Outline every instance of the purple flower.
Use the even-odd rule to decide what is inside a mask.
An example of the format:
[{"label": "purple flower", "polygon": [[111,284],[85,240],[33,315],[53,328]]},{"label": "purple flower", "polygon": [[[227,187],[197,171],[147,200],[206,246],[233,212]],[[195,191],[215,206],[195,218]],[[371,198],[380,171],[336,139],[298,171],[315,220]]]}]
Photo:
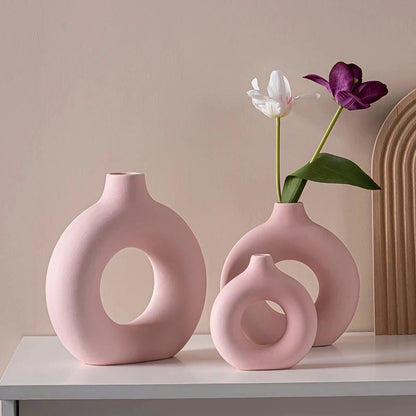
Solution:
[{"label": "purple flower", "polygon": [[356,64],[347,64],[343,62],[338,62],[332,68],[329,75],[329,82],[320,76],[313,74],[309,74],[304,77],[326,87],[329,92],[333,95],[335,100],[343,107],[352,110],[364,109],[370,107],[370,104],[378,100],[388,93],[387,86],[379,81],[372,81],[362,82],[362,70]]}]

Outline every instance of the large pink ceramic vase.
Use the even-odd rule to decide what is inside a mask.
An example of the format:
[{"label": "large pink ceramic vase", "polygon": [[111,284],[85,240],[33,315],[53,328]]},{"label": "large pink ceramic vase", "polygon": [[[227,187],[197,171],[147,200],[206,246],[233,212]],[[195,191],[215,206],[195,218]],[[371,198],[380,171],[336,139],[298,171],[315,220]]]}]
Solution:
[{"label": "large pink ceramic vase", "polygon": [[[315,274],[319,284],[319,294],[315,303],[318,321],[317,335],[313,345],[318,346],[329,345],[336,341],[346,329],[350,323],[357,307],[359,295],[359,277],[357,268],[353,258],[343,243],[332,233],[323,227],[313,222],[307,215],[302,203],[287,204],[283,203],[276,203],[270,217],[266,222],[251,230],[238,241],[229,254],[224,265],[221,277],[221,288],[247,268],[251,255],[257,253],[270,253],[275,263],[285,260],[296,260],[310,267]],[[242,318],[242,325],[247,336],[258,344],[270,344],[276,342],[284,333],[286,325],[285,315],[278,313],[268,306],[266,302],[258,302],[248,307]]]},{"label": "large pink ceramic vase", "polygon": [[[211,333],[214,344],[222,357],[231,365],[242,370],[266,370],[290,368],[299,362],[309,351],[315,339],[317,328],[317,316],[313,301],[307,291],[300,283],[277,268],[270,254],[257,254],[252,256],[248,268],[225,286],[218,295],[213,306],[211,316]],[[265,301],[270,300],[280,305],[286,314],[287,323],[284,333],[276,342],[265,345],[256,344],[246,337],[241,325],[246,310],[250,305]]]},{"label": "large pink ceramic vase", "polygon": [[[48,312],[55,331],[65,347],[78,359],[89,364],[102,365],[128,363],[162,359],[175,355],[190,338],[199,320],[204,304],[206,285],[205,265],[198,242],[189,227],[175,212],[152,199],[147,190],[144,173],[114,173],[107,175],[103,193],[99,201],[78,216],[66,229],[54,249],[47,272],[46,293]],[[100,282],[105,266],[117,252],[128,247],[135,247],[145,252],[151,261],[154,273],[154,291],[148,306],[138,318],[127,324],[119,324],[110,319],[103,307],[100,295]]]}]

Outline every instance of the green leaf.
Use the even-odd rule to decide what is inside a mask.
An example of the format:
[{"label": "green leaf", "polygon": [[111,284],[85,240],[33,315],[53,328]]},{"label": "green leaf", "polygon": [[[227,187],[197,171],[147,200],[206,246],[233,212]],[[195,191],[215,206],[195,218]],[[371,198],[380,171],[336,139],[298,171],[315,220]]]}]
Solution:
[{"label": "green leaf", "polygon": [[302,192],[307,180],[324,183],[330,183],[347,184],[371,190],[376,190],[381,189],[360,167],[350,160],[330,154],[325,153],[321,153],[315,161],[308,163],[290,175],[286,178],[282,194],[282,202],[297,202]]},{"label": "green leaf", "polygon": [[299,199],[307,182],[305,179],[301,179],[297,177],[293,176],[288,176],[285,180],[282,192],[282,202],[286,203],[290,203],[297,202]]}]

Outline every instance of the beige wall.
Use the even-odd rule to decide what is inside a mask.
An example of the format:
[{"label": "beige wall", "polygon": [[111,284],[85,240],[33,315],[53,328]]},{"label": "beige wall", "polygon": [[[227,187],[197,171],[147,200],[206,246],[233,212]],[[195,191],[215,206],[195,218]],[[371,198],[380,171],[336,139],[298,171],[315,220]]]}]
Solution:
[{"label": "beige wall", "polygon": [[[264,87],[271,69],[282,69],[290,79],[294,93],[320,91],[323,95],[319,103],[304,102],[282,123],[284,168],[285,174],[307,161],[336,107],[323,89],[300,77],[310,71],[325,75],[337,60],[353,61],[363,66],[365,79],[381,79],[389,85],[390,95],[369,110],[343,113],[326,150],[351,158],[368,171],[374,140],[381,122],[398,99],[415,87],[416,51],[415,23],[416,3],[412,1],[182,1],[22,1],[0,0],[0,170],[2,181],[0,219],[0,373],[22,334],[53,334],[45,306],[44,282],[48,259],[59,234],[75,216],[99,197],[106,171],[133,170],[146,172],[149,189],[155,198],[177,210],[193,228],[204,251],[208,274],[207,304],[197,331],[207,332],[210,307],[218,291],[220,271],[227,252],[242,234],[268,217],[274,200],[273,122],[254,109],[245,93],[255,75]],[[348,187],[310,184],[302,197],[312,218],[335,232],[348,245],[358,264],[362,282],[360,303],[351,330],[372,330],[371,221],[370,192]],[[103,286],[104,298],[109,311],[119,320],[128,319],[144,308],[151,292],[151,272],[147,259],[130,248],[115,258],[106,270]],[[300,275],[315,291],[317,286],[304,267],[288,269]]]}]

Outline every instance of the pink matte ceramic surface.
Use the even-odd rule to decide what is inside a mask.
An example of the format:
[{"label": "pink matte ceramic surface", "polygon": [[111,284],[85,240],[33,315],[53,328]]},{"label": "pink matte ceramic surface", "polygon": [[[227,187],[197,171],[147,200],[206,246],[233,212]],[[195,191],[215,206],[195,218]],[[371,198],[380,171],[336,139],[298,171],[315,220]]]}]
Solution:
[{"label": "pink matte ceramic surface", "polygon": [[[56,245],[49,263],[46,285],[46,296],[49,315],[55,330],[65,347],[82,362],[99,365],[128,363],[167,358],[176,354],[191,336],[199,320],[204,303],[206,286],[205,266],[199,245],[193,233],[183,220],[169,208],[153,200],[147,191],[144,173],[107,174],[103,195],[99,201],[78,216],[66,229]],[[154,291],[150,302],[145,311],[136,319],[130,323],[122,325],[111,320],[104,310],[100,295],[100,283],[103,271],[110,259],[119,251],[127,247],[136,247],[148,255],[154,271]]]},{"label": "pink matte ceramic surface", "polygon": [[[267,254],[252,255],[248,268],[224,287],[220,292],[215,300],[211,315],[211,332],[214,343],[221,356],[231,365],[242,370],[266,370],[290,368],[299,362],[309,351],[315,339],[317,328],[317,316],[313,301],[304,287],[297,281],[281,271],[276,267],[271,256]],[[259,345],[247,338],[241,326],[241,321],[248,306],[266,300],[271,300],[279,304],[286,313],[287,323],[283,335],[276,341],[269,345]]]},{"label": "pink matte ceramic surface", "polygon": [[[224,265],[221,278],[221,288],[246,268],[253,253],[270,253],[275,263],[285,260],[296,260],[305,264],[310,267],[317,277],[319,285],[319,294],[315,304],[318,318],[318,328],[314,346],[330,345],[343,334],[351,321],[357,306],[359,295],[359,277],[356,265],[350,253],[343,243],[332,233],[314,222],[307,216],[302,203],[289,204],[279,203],[274,205],[273,212],[267,221],[250,231],[238,241],[229,254]],[[264,301],[248,308],[243,316],[242,325],[247,335],[254,341],[261,344],[268,344],[276,341],[284,331],[286,324],[285,316],[271,309]]]}]

